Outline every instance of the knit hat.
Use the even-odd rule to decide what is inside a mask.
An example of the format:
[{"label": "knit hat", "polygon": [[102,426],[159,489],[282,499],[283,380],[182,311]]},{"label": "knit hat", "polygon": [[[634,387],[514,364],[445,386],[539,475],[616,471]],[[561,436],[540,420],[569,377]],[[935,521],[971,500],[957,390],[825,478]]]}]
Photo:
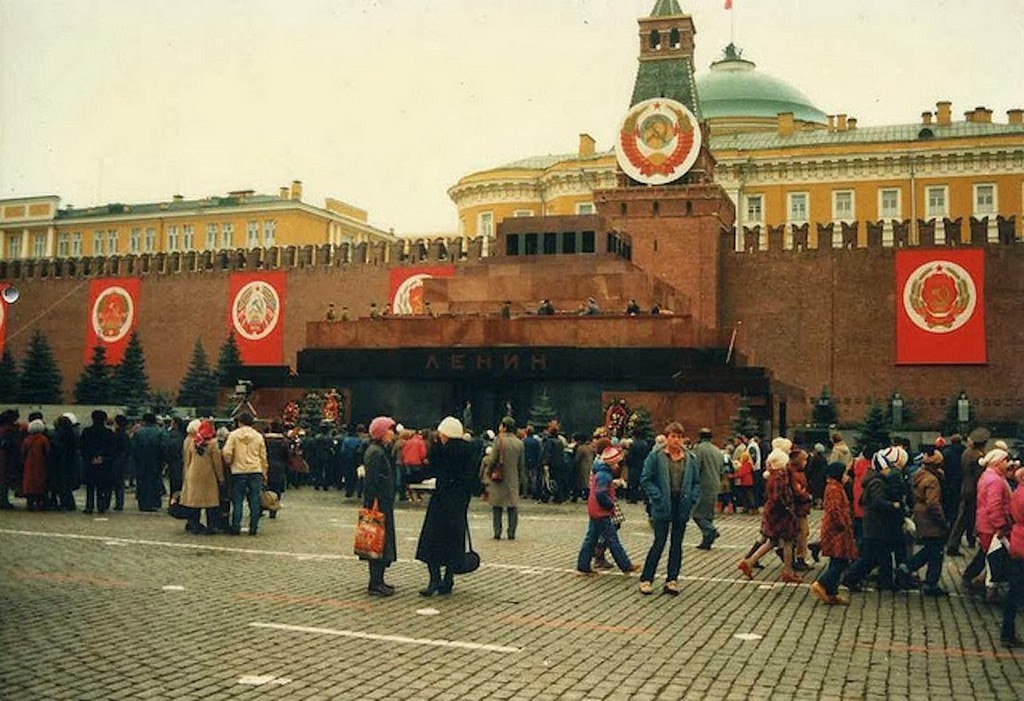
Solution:
[{"label": "knit hat", "polygon": [[387,416],[378,416],[371,421],[369,428],[369,433],[372,440],[382,440],[385,436],[388,430],[393,429],[396,424],[395,420]]},{"label": "knit hat", "polygon": [[826,469],[826,477],[837,480],[841,480],[846,470],[846,466],[844,463],[836,461],[829,464]]},{"label": "knit hat", "polygon": [[67,412],[61,415],[68,419],[72,425],[78,425],[79,421],[77,417],[73,412]]},{"label": "knit hat", "polygon": [[623,450],[617,446],[611,446],[604,450],[600,455],[600,460],[605,463],[611,465],[616,464],[622,460],[624,456]]},{"label": "knit hat", "polygon": [[825,451],[825,446],[821,443],[819,442],[814,445],[814,450],[819,453],[824,453]]},{"label": "knit hat", "polygon": [[979,460],[979,464],[986,467],[998,466],[1006,462],[1009,456],[1006,450],[999,448],[994,448],[987,453]]},{"label": "knit hat", "polygon": [[28,434],[35,434],[44,433],[46,430],[46,426],[44,422],[40,419],[35,419],[30,421],[28,425]]},{"label": "knit hat", "polygon": [[437,428],[438,433],[451,439],[462,439],[464,434],[464,428],[462,422],[458,419],[452,416],[446,416],[439,424]]},{"label": "knit hat", "polygon": [[793,444],[790,439],[781,436],[773,439],[771,443],[773,450],[778,450],[787,454],[790,452]]},{"label": "knit hat", "polygon": [[200,424],[199,418],[194,420],[190,421],[186,429],[186,433],[190,435],[194,434],[198,431]]}]

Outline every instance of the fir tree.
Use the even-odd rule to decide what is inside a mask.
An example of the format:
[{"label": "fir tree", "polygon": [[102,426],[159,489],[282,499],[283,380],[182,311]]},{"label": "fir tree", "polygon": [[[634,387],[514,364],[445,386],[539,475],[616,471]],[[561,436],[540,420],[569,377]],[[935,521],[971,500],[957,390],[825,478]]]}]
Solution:
[{"label": "fir tree", "polygon": [[552,404],[546,388],[542,390],[537,402],[530,409],[530,414],[528,422],[533,428],[535,432],[541,432],[545,430],[550,422],[557,418],[557,412]]},{"label": "fir tree", "polygon": [[195,407],[200,415],[208,415],[212,412],[216,404],[218,383],[215,374],[211,369],[201,342],[198,338],[195,344],[187,373],[183,380],[177,396],[177,402],[179,406]]},{"label": "fir tree", "polygon": [[732,417],[732,429],[734,434],[749,437],[759,435],[760,431],[759,425],[751,409],[745,401],[741,401],[738,407],[736,416]]},{"label": "fir tree", "polygon": [[834,400],[831,396],[827,386],[823,386],[821,394],[815,401],[812,413],[812,425],[819,428],[832,426],[836,424],[838,420],[838,415]]},{"label": "fir tree", "polygon": [[865,455],[870,457],[877,451],[890,444],[890,434],[888,429],[889,423],[886,418],[884,410],[877,403],[872,403],[859,429],[860,436],[858,446]]},{"label": "fir tree", "polygon": [[242,364],[242,360],[235,336],[232,330],[219,351],[216,373],[216,378],[219,386],[233,385],[240,377]]},{"label": "fir tree", "polygon": [[161,391],[154,391],[148,395],[149,410],[158,415],[165,415],[170,414],[173,408],[172,403],[172,397],[169,392]]},{"label": "fir tree", "polygon": [[105,345],[97,344],[93,349],[93,354],[90,364],[86,366],[77,383],[74,390],[75,403],[80,404],[104,405],[113,403],[113,369],[107,365]]},{"label": "fir tree", "polygon": [[63,380],[54,358],[51,347],[41,332],[37,330],[31,340],[22,367],[19,383],[19,402],[36,404],[60,404],[63,398],[62,391]]},{"label": "fir tree", "polygon": [[8,349],[5,349],[0,360],[0,397],[5,401],[15,401],[19,395],[19,378],[16,363],[13,356]]},{"label": "fir tree", "polygon": [[131,336],[120,365],[116,367],[114,375],[114,399],[126,407],[126,413],[131,416],[137,415],[148,404],[150,397],[150,390],[149,381],[146,373],[143,349],[137,332],[133,332]]}]

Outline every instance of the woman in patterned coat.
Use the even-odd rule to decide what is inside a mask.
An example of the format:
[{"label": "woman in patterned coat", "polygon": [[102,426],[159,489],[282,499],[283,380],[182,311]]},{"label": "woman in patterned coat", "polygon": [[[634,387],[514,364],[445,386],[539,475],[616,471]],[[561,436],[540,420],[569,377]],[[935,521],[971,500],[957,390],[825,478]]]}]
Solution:
[{"label": "woman in patterned coat", "polygon": [[811,586],[811,592],[825,603],[831,605],[838,604],[847,605],[850,601],[845,597],[838,595],[838,588],[841,575],[853,560],[857,559],[857,551],[854,539],[853,520],[851,506],[843,484],[849,479],[845,464],[841,462],[834,462],[827,467],[820,541],[822,554],[830,558],[829,566]]}]

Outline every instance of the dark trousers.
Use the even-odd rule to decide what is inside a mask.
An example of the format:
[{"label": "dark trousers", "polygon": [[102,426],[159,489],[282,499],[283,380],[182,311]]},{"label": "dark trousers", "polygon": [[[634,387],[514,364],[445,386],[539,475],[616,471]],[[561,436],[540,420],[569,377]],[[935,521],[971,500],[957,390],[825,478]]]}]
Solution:
[{"label": "dark trousers", "polygon": [[[508,517],[508,524],[507,535],[510,540],[515,539],[518,522],[518,507],[507,507]],[[494,539],[500,539],[502,532],[502,513],[503,509],[500,507],[492,507],[492,520]]]},{"label": "dark trousers", "polygon": [[1015,619],[1018,611],[1024,603],[1024,561],[1011,559],[1008,563],[1007,572],[1009,587],[1003,606],[1003,618],[1001,630],[1001,639],[1005,641],[1015,638]]},{"label": "dark trousers", "polygon": [[914,572],[927,564],[925,580],[925,585],[930,588],[937,587],[941,574],[944,557],[945,538],[939,537],[935,538],[921,538],[923,547],[910,557],[906,564],[907,571]]},{"label": "dark trousers", "polygon": [[710,545],[719,534],[719,533],[713,524],[713,517],[693,517],[694,521],[700,529],[702,533],[702,545]]},{"label": "dark trousers", "polygon": [[240,528],[243,512],[243,501],[248,501],[250,516],[249,525],[250,533],[256,532],[258,525],[261,511],[260,504],[260,494],[262,487],[262,473],[242,473],[232,475],[233,498],[232,517],[231,527],[236,531]]},{"label": "dark trousers", "polygon": [[100,513],[104,513],[109,509],[111,498],[111,489],[108,487],[98,487],[94,485],[86,485],[86,501],[85,510],[91,512],[95,508]]},{"label": "dark trousers", "polygon": [[828,594],[834,597],[837,593],[841,578],[843,573],[850,565],[850,561],[844,558],[831,557],[828,566],[817,579],[818,583],[822,584]]},{"label": "dark trousers", "polygon": [[137,478],[137,497],[139,508],[143,510],[160,508],[162,500],[162,486],[159,466],[149,466],[143,465],[138,467]]},{"label": "dark trousers", "polygon": [[115,509],[119,511],[123,510],[125,498],[125,487],[124,480],[120,478],[116,480],[113,490],[113,492],[115,503]]},{"label": "dark trousers", "polygon": [[669,544],[669,554],[667,568],[667,580],[677,580],[682,564],[682,543],[688,519],[681,514],[678,503],[678,498],[672,496],[672,508],[670,519],[653,521],[654,540],[646,557],[641,580],[652,583],[667,540]]},{"label": "dark trousers", "polygon": [[860,557],[850,568],[842,578],[845,583],[857,585],[861,583],[870,573],[874,567],[878,566],[878,587],[883,588],[893,588],[892,558],[893,550],[893,542],[886,540],[864,537]]},{"label": "dark trousers", "polygon": [[[356,465],[349,461],[342,462],[341,477],[344,485],[345,497],[352,497],[357,491],[357,472]],[[361,490],[359,490],[360,494],[361,497]]]},{"label": "dark trousers", "polygon": [[948,542],[947,547],[951,549],[955,549],[960,548],[961,538],[966,534],[969,547],[973,547],[975,540],[976,502],[974,498],[961,497],[960,503],[956,520],[952,528]]},{"label": "dark trousers", "polygon": [[614,525],[610,517],[598,518],[590,517],[588,525],[588,529],[578,555],[577,567],[579,571],[586,572],[591,570],[591,563],[599,537],[603,537],[616,563],[622,571],[627,571],[631,566],[631,562],[619,539]]}]

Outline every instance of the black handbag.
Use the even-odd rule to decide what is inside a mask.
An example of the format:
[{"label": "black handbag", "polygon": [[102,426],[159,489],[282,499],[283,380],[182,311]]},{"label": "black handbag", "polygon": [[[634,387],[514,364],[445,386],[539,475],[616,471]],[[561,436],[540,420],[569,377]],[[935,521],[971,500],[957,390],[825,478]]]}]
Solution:
[{"label": "black handbag", "polygon": [[461,562],[453,564],[451,568],[453,573],[462,575],[474,572],[479,568],[481,562],[479,554],[473,550],[469,525],[467,515],[466,526],[466,536],[468,547],[462,558]]}]

